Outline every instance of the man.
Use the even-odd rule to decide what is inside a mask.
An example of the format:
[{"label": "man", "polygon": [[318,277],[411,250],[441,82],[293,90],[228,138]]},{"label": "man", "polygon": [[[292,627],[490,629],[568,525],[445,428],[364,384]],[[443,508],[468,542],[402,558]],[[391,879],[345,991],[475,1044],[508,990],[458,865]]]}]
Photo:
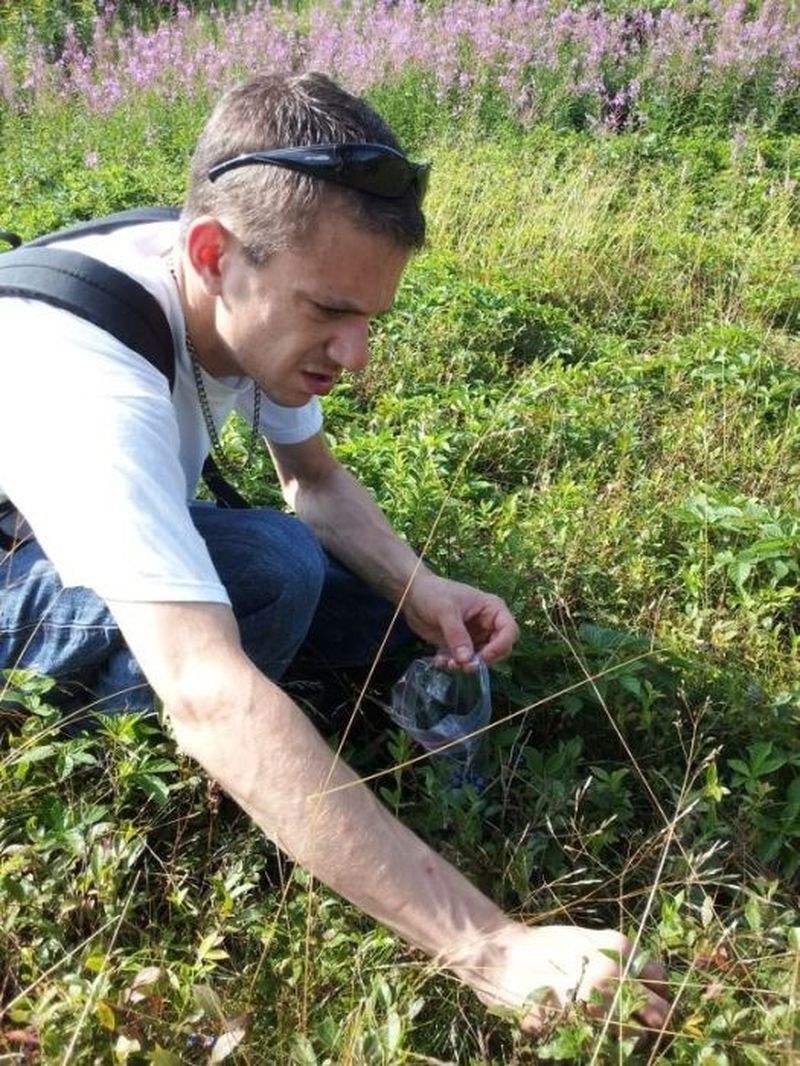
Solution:
[{"label": "man", "polygon": [[[382,119],[322,75],[296,77],[258,76],[225,95],[196,146],[180,226],[160,223],[73,241],[72,246],[122,269],[158,298],[169,318],[178,356],[174,392],[157,370],[106,332],[59,309],[15,298],[0,300],[0,325],[7,339],[0,404],[0,487],[14,504],[18,535],[24,518],[33,534],[0,564],[0,667],[27,666],[52,675],[103,710],[148,708],[158,693],[180,745],[249,813],[268,836],[323,881],[458,975],[487,1003],[520,1009],[521,1025],[535,1031],[545,1018],[545,1005],[525,1006],[530,994],[548,987],[550,1007],[599,991],[608,998],[632,947],[620,933],[563,927],[529,928],[514,922],[387,812],[330,749],[276,682],[297,655],[354,655],[342,630],[371,654],[383,634],[374,624],[398,606],[411,629],[460,669],[478,652],[488,664],[509,655],[519,630],[500,598],[432,574],[388,524],[364,489],[333,459],[322,437],[319,401],[343,374],[367,365],[369,319],[389,309],[408,258],[424,241],[424,167],[408,162]],[[266,438],[285,497],[298,518],[263,510],[227,511],[191,502],[202,462],[224,418],[235,405]],[[658,1029],[667,1016],[662,969],[651,962],[643,970],[641,1022]]]}]

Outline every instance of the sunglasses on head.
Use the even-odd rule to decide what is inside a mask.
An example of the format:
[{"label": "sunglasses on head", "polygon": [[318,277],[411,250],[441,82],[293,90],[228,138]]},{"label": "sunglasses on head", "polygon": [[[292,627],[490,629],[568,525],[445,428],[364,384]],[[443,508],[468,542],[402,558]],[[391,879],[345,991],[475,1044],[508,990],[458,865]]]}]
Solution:
[{"label": "sunglasses on head", "polygon": [[352,142],[340,144],[319,144],[304,146],[279,148],[242,154],[215,164],[208,172],[208,178],[212,183],[229,171],[254,164],[272,165],[296,171],[359,191],[390,199],[400,198],[412,188],[421,202],[427,188],[430,164],[412,162],[400,152],[386,145],[371,143]]}]

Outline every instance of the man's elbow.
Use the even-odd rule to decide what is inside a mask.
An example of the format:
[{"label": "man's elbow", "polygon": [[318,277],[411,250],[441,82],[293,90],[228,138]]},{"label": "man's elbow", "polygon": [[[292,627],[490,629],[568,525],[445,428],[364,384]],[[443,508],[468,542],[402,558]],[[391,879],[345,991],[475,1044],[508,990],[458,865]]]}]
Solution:
[{"label": "man's elbow", "polygon": [[239,665],[204,660],[190,663],[174,676],[167,679],[162,696],[164,709],[173,725],[177,738],[189,741],[194,734],[220,731],[231,727],[232,723],[244,713],[251,704],[252,684],[250,677],[255,668],[243,657]]}]

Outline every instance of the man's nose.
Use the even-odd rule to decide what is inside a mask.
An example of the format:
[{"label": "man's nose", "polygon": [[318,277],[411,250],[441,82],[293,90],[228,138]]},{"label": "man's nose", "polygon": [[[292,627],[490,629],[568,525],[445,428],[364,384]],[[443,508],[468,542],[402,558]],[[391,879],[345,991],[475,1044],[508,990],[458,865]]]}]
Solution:
[{"label": "man's nose", "polygon": [[351,371],[357,371],[365,368],[369,360],[369,323],[366,318],[354,315],[342,318],[337,324],[336,331],[329,341],[327,347],[327,354],[330,359],[345,369]]}]

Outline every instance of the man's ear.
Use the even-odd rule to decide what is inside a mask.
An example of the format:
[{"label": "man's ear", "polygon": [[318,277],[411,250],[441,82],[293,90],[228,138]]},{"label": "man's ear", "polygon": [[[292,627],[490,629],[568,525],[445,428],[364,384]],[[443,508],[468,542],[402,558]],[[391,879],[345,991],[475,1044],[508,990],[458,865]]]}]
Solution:
[{"label": "man's ear", "polygon": [[202,281],[208,295],[219,295],[221,288],[221,279],[222,261],[231,244],[231,234],[219,220],[211,216],[202,216],[193,221],[188,228],[185,243],[186,253],[195,272]]}]

